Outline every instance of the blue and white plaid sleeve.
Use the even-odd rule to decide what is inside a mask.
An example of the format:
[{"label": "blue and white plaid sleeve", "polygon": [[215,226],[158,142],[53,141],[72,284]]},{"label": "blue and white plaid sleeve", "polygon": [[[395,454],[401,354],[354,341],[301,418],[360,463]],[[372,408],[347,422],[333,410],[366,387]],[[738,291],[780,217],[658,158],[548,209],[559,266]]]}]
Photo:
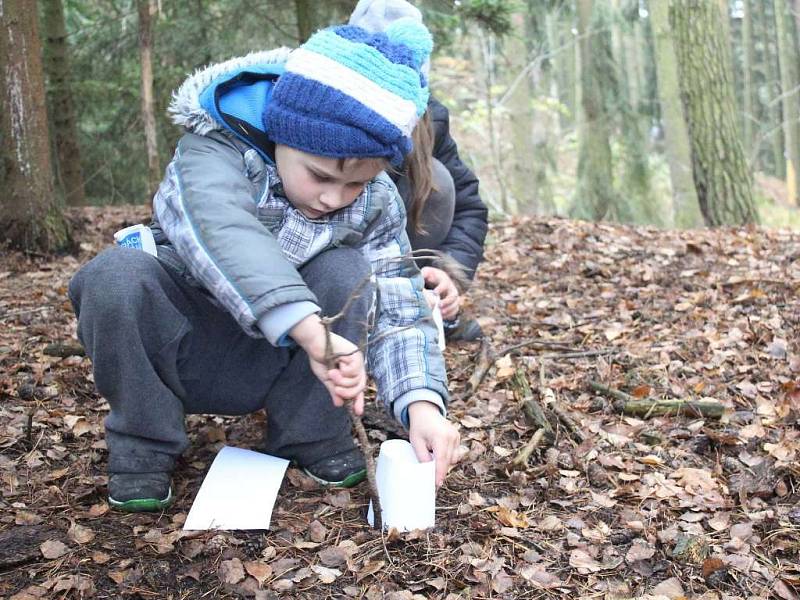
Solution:
[{"label": "blue and white plaid sleeve", "polygon": [[424,400],[437,404],[444,415],[448,397],[447,382],[444,360],[437,343],[437,331],[423,295],[424,282],[418,268],[408,256],[411,249],[405,229],[406,216],[402,201],[390,180],[381,178],[372,184],[372,193],[387,194],[387,210],[365,245],[364,249],[377,281],[379,299],[375,323],[371,331],[367,354],[368,367],[377,384],[378,394],[392,414],[407,427],[406,409],[413,401]]}]

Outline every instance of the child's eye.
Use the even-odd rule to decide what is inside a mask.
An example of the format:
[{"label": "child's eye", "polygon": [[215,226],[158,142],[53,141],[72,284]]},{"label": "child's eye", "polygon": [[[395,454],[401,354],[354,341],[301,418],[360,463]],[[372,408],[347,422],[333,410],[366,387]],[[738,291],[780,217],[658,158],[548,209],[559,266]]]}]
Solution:
[{"label": "child's eye", "polygon": [[316,181],[320,183],[327,183],[333,180],[328,176],[312,172],[312,175],[315,180]]}]

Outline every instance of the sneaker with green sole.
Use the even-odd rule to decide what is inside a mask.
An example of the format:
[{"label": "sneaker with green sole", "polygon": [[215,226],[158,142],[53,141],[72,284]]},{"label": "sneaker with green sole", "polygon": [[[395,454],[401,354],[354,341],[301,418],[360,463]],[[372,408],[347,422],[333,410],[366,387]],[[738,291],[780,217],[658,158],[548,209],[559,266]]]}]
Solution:
[{"label": "sneaker with green sole", "polygon": [[366,467],[363,455],[359,448],[354,448],[315,462],[302,468],[307,475],[322,485],[333,487],[350,488],[362,482],[366,477]]},{"label": "sneaker with green sole", "polygon": [[154,473],[114,473],[110,475],[108,486],[108,502],[112,508],[125,512],[158,512],[170,506],[174,499],[172,491],[169,473],[162,472]]}]

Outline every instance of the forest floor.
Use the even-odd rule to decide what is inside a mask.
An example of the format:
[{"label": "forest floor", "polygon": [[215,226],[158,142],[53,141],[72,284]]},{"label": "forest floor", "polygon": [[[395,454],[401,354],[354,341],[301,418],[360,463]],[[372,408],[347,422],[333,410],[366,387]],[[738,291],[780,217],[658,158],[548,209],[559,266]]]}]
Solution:
[{"label": "forest floor", "polygon": [[[175,473],[176,504],[163,514],[121,514],[107,509],[103,419],[107,407],[93,389],[90,361],[75,348],[75,324],[65,290],[74,270],[108,243],[113,231],[147,216],[141,206],[80,210],[79,256],[47,257],[3,252],[0,266],[0,598],[390,598],[705,598],[798,598],[800,588],[800,235],[761,229],[677,232],[560,220],[522,219],[493,225],[486,259],[466,310],[481,316],[488,340],[446,349],[453,399],[449,412],[462,433],[462,457],[438,494],[435,529],[382,536],[366,525],[367,486],[347,491],[324,490],[290,467],[278,498],[270,531],[182,532],[182,524],[207,469],[222,444],[258,448],[264,415],[234,418],[194,416],[187,420],[192,443]],[[374,407],[367,422],[375,443],[397,433]],[[687,401],[683,406],[659,402],[666,399]]]}]

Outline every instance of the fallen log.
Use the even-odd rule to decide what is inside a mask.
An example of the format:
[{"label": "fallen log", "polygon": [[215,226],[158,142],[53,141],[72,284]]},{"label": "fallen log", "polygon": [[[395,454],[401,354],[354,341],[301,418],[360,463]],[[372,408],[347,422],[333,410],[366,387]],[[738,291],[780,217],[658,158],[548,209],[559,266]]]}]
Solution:
[{"label": "fallen log", "polygon": [[589,385],[593,390],[608,396],[617,401],[612,404],[616,410],[622,414],[644,418],[659,416],[676,416],[680,415],[699,416],[713,418],[719,418],[724,414],[725,408],[721,403],[711,400],[659,399],[646,398],[638,399],[628,394],[590,380]]}]

